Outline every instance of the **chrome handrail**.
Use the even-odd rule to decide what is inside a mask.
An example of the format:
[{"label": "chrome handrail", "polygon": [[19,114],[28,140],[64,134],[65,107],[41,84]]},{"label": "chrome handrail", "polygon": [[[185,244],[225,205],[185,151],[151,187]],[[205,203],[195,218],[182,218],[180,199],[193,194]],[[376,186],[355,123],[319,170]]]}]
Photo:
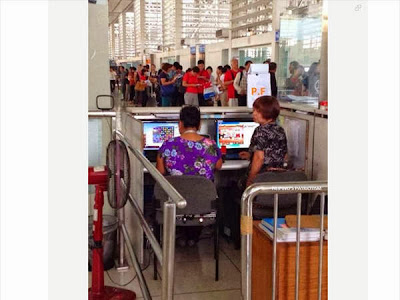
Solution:
[{"label": "chrome handrail", "polygon": [[[173,300],[174,273],[175,255],[175,237],[176,207],[181,208],[186,207],[187,202],[154,166],[147,159],[140,151],[134,148],[119,130],[113,130],[113,136],[123,142],[130,151],[148,171],[164,190],[168,196],[168,201],[164,202],[164,215],[163,238],[163,250],[158,242],[145,219],[143,213],[134,197],[129,192],[128,199],[134,211],[138,218],[142,228],[147,237],[162,268],[162,300]],[[144,299],[150,300],[151,296],[147,284],[143,275],[138,261],[133,249],[127,230],[122,220],[121,229],[122,238],[125,242],[135,270],[138,276],[140,286]],[[97,118],[120,117],[114,112],[105,112],[93,111],[88,113],[89,118]],[[125,185],[123,179],[119,180]],[[124,245],[119,248],[123,249]]]},{"label": "chrome handrail", "polygon": [[[163,245],[162,252],[160,246],[154,236],[145,220],[139,207],[130,193],[129,196],[129,200],[139,218],[141,224],[145,233],[149,240],[162,267],[162,300],[173,300],[174,275],[175,253],[176,214],[176,207],[181,208],[186,207],[187,203],[186,201],[178,192],[140,151],[134,148],[119,130],[115,130],[115,136],[125,144],[130,151],[147,170],[166,193],[168,196],[168,201],[164,202],[163,207]],[[141,288],[147,289],[147,285]]]},{"label": "chrome handrail", "polygon": [[131,205],[134,209],[134,211],[138,217],[139,221],[142,226],[143,230],[146,235],[149,242],[153,249],[156,256],[159,261],[161,266],[163,265],[162,260],[162,250],[153,232],[150,228],[144,217],[143,213],[139,207],[139,206],[130,193],[129,192],[128,199]]},{"label": "chrome handrail", "polygon": [[122,232],[124,239],[128,242],[126,243],[128,250],[128,251],[131,257],[132,263],[136,272],[141,290],[143,295],[144,299],[152,299],[145,279],[141,269],[139,263],[132,246],[132,243],[129,238],[128,232],[124,223],[121,226]]},{"label": "chrome handrail", "polygon": [[[323,244],[323,224],[325,196],[328,190],[328,186],[326,181],[314,181],[310,182],[291,182],[255,183],[248,187],[244,192],[241,199],[241,278],[242,298],[245,300],[251,300],[251,275],[252,253],[252,228],[253,224],[252,213],[252,206],[254,198],[258,195],[263,194],[274,194],[274,225],[273,248],[272,281],[272,299],[275,299],[276,277],[276,253],[277,235],[276,237],[278,212],[279,194],[286,194],[319,193],[321,194],[320,229],[319,273],[318,278],[318,299],[321,300],[322,280],[322,266]],[[296,240],[296,273],[295,300],[298,296],[299,268],[299,251],[300,243]],[[297,197],[297,224],[300,224],[300,213],[301,197]],[[298,240],[300,236],[300,226],[297,226],[297,235],[296,239]]]},{"label": "chrome handrail", "polygon": [[116,117],[116,112],[114,111],[89,111],[88,113],[88,117],[91,118],[101,118],[108,117],[113,118],[111,117]]}]

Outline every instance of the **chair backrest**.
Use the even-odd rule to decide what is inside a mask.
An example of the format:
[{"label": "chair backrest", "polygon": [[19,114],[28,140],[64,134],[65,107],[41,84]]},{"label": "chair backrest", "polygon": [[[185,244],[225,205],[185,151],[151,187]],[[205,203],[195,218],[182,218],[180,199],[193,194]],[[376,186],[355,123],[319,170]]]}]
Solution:
[{"label": "chair backrest", "polygon": [[[304,172],[296,171],[285,171],[283,172],[268,172],[262,173],[256,176],[254,182],[288,182],[303,181],[307,181],[307,177]],[[278,208],[285,208],[293,206],[297,204],[297,194],[280,194],[279,197],[279,203]],[[254,202],[263,206],[273,208],[273,201],[274,197],[272,193],[271,195],[263,195],[257,196]]]},{"label": "chair backrest", "polygon": [[[165,177],[183,197],[187,202],[187,206],[183,209],[177,209],[177,214],[203,214],[211,212],[213,209],[213,205],[217,197],[217,193],[215,185],[213,182],[202,176],[188,176],[184,175],[182,176],[167,176]],[[154,189],[154,198],[162,203],[168,200],[168,196],[157,182]]]}]

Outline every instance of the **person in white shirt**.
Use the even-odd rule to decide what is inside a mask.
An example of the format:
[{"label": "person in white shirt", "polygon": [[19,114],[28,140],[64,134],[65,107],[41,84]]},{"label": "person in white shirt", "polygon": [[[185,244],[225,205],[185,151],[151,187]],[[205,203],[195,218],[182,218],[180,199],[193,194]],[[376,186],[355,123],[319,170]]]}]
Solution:
[{"label": "person in white shirt", "polygon": [[245,69],[237,74],[234,81],[234,86],[236,93],[237,91],[238,99],[238,105],[241,106],[247,106],[247,77],[250,66],[252,63],[252,61],[246,61],[245,65]]},{"label": "person in white shirt", "polygon": [[110,86],[111,92],[113,95],[115,88],[117,74],[111,66],[110,69],[110,74],[109,72],[110,80]]}]

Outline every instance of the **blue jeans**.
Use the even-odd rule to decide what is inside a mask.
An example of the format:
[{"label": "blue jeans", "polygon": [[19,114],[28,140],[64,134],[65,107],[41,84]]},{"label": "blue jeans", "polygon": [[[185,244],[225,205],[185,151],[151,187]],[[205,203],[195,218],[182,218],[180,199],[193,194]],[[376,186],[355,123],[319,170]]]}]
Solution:
[{"label": "blue jeans", "polygon": [[161,97],[162,99],[161,98],[162,102],[162,107],[167,107],[171,106],[171,97],[167,97],[163,96]]}]

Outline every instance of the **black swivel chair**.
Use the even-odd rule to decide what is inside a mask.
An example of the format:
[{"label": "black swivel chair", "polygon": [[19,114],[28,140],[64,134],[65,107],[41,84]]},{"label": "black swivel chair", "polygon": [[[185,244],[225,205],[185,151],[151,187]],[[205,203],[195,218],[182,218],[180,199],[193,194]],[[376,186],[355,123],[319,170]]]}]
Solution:
[{"label": "black swivel chair", "polygon": [[[257,175],[253,182],[255,183],[286,182],[307,181],[307,177],[304,172],[296,171],[278,171],[274,172],[265,172]],[[274,194],[261,194],[254,199],[253,204],[253,219],[258,220],[265,218],[269,218],[273,217],[274,209]],[[287,215],[297,213],[297,194],[279,194],[278,213],[278,217],[284,217]],[[237,201],[237,207],[235,210],[236,217],[235,215],[236,222],[235,222],[232,234],[236,249],[240,247],[240,205],[241,197],[238,203]],[[302,212],[305,212],[307,204],[308,195],[303,193],[302,200]]]},{"label": "black swivel chair", "polygon": [[[166,178],[183,197],[187,202],[187,206],[183,209],[176,209],[176,226],[201,226],[205,227],[210,225],[214,225],[214,248],[215,270],[215,280],[218,281],[219,273],[219,241],[217,201],[217,191],[214,183],[202,176],[167,176]],[[157,182],[154,189],[155,207],[156,207],[155,222],[155,233],[156,237],[160,242],[161,232],[161,226],[163,222],[163,207],[162,203],[168,200],[167,195]],[[157,280],[157,259],[154,254],[154,279]]]}]

